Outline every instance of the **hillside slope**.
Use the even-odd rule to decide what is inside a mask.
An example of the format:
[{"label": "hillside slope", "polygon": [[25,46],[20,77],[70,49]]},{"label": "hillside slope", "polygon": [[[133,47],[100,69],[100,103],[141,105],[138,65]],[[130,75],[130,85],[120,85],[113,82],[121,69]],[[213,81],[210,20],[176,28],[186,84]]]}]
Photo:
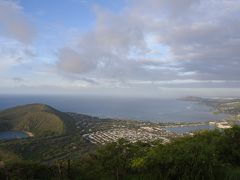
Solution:
[{"label": "hillside slope", "polygon": [[27,131],[31,132],[36,136],[60,135],[70,132],[74,129],[74,121],[70,116],[65,113],[59,111],[47,105],[41,104],[30,104],[28,105],[19,106],[12,108],[8,109],[0,112],[0,131],[12,130]]}]

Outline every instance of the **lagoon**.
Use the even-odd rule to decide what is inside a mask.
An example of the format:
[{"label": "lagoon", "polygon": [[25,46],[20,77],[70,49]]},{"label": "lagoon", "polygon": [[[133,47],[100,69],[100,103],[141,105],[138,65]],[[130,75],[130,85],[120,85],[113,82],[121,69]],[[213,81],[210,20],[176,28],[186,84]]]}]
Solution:
[{"label": "lagoon", "polygon": [[29,137],[27,133],[20,131],[3,131],[5,132],[0,132],[0,140],[5,140],[20,139]]}]

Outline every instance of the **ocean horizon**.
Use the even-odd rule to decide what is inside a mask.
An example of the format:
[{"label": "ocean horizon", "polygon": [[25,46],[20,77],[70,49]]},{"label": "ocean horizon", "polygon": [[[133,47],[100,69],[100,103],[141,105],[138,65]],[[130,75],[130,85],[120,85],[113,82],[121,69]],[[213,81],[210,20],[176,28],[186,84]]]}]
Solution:
[{"label": "ocean horizon", "polygon": [[47,104],[61,111],[68,112],[72,112],[85,114],[102,118],[110,118],[147,121],[154,122],[164,122],[162,123],[171,122],[205,122],[211,120],[218,120],[222,119],[227,116],[223,114],[213,114],[214,108],[195,102],[184,101],[175,99],[151,98],[128,98],[112,97],[90,96],[61,96],[53,95],[55,96],[45,95],[0,95],[0,110],[20,105],[36,103],[40,103]]}]

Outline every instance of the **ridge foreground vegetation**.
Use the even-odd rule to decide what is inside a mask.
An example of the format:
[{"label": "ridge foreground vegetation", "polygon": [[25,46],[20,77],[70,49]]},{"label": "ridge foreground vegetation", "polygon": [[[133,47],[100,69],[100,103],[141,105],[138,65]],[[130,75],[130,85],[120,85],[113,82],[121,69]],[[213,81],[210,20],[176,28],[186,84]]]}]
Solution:
[{"label": "ridge foreground vegetation", "polygon": [[[177,138],[170,143],[163,144],[159,141],[148,143],[136,142],[138,143],[130,143],[122,138],[117,142],[101,146],[97,150],[90,153],[84,153],[77,158],[72,159],[69,155],[69,159],[53,163],[37,163],[33,161],[26,161],[20,160],[13,154],[0,152],[2,161],[0,175],[0,179],[89,179],[168,179],[172,180],[179,179],[240,179],[240,127],[235,127],[221,131],[217,130],[211,131],[207,131],[198,133],[192,137]],[[4,162],[4,156],[7,156]]]},{"label": "ridge foreground vegetation", "polygon": [[6,110],[0,112],[0,126],[2,131],[7,130],[15,130],[32,132],[35,137],[24,139],[18,139],[7,141],[0,141],[0,179],[12,180],[36,180],[40,179],[44,180],[61,179],[88,180],[104,180],[119,179],[134,180],[138,179],[147,180],[151,179],[178,180],[220,180],[234,180],[240,179],[240,126],[234,126],[230,129],[198,132],[192,136],[176,137],[171,138],[170,142],[159,140],[148,142],[130,142],[122,138],[116,142],[110,143],[104,145],[92,143],[83,137],[84,134],[111,127],[111,123],[115,122],[112,126],[116,127],[117,122],[121,128],[124,122],[130,126],[139,125],[135,122],[121,121],[110,119],[101,119],[85,115],[70,113],[63,113],[49,106],[40,104],[33,104],[13,108]]}]

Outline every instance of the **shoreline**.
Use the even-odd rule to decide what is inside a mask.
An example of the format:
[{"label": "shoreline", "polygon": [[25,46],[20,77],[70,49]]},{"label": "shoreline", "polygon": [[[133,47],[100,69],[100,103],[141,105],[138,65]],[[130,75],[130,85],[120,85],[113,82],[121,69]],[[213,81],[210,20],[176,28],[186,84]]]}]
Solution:
[{"label": "shoreline", "polygon": [[34,137],[34,134],[31,132],[25,131],[21,131],[25,133],[30,137]]}]

